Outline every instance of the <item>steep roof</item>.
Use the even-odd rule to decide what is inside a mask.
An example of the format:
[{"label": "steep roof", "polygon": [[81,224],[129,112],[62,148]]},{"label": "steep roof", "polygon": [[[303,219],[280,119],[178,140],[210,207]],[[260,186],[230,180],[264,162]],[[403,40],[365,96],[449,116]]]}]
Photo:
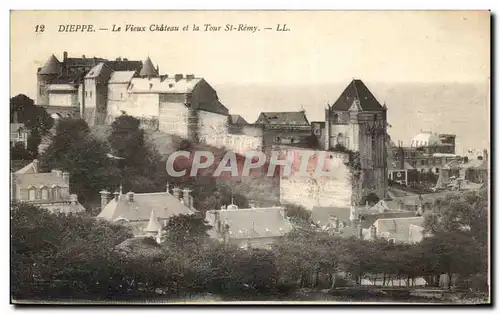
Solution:
[{"label": "steep roof", "polygon": [[362,81],[358,79],[353,79],[345,89],[340,96],[332,106],[331,108],[334,110],[345,111],[349,110],[353,104],[354,100],[358,100],[359,104],[363,111],[381,111],[385,110],[366,86]]},{"label": "steep roof", "polygon": [[139,74],[141,75],[139,76],[154,76],[154,77],[158,76],[158,73],[155,68],[150,58],[148,56],[144,62],[143,61],[142,67]]},{"label": "steep roof", "polygon": [[160,223],[159,223],[154,209],[152,209],[151,212],[149,222],[145,230],[145,231],[150,232],[159,232],[157,231],[161,228]]},{"label": "steep roof", "polygon": [[103,68],[104,66],[105,68],[105,63],[103,62],[100,63],[91,68],[89,72],[85,75],[85,78],[95,78],[99,76]]},{"label": "steep roof", "polygon": [[244,118],[239,115],[231,115],[231,123],[234,124],[240,125],[244,125],[248,124],[248,123]]},{"label": "steep roof", "polygon": [[[218,214],[221,222],[227,224],[229,227],[229,238],[236,239],[247,239],[273,237],[280,237],[291,231],[292,227],[290,223],[283,213],[281,207],[272,207],[268,208],[233,209],[219,210],[211,210],[207,212],[208,216]],[[216,227],[213,220],[206,218],[213,227],[210,231],[213,235],[216,231]]]},{"label": "steep roof", "polygon": [[39,74],[59,74],[61,69],[61,65],[58,59],[52,54],[42,67],[39,72]]},{"label": "steep roof", "polygon": [[134,76],[136,72],[134,71],[114,71],[111,75],[110,79],[109,79],[108,83],[112,84],[115,83],[129,83],[132,79]]},{"label": "steep roof", "polygon": [[123,218],[132,221],[148,221],[150,218],[152,209],[154,209],[157,219],[167,219],[173,216],[181,214],[193,214],[197,211],[188,207],[182,203],[172,195],[166,192],[160,192],[158,193],[134,193],[132,202],[128,200],[128,196],[124,194],[118,196],[118,201],[113,198],[104,208],[97,217],[112,221],[118,218]]},{"label": "steep roof", "polygon": [[309,121],[308,121],[304,111],[300,111],[296,112],[261,112],[256,122],[258,124],[284,125],[305,125],[310,126]]},{"label": "steep roof", "polygon": [[49,173],[15,173],[14,176],[16,186],[20,189],[28,189],[33,186],[38,189],[42,186],[50,187],[54,185],[61,187],[68,187],[68,184],[66,184],[61,175],[55,172],[51,172]]}]

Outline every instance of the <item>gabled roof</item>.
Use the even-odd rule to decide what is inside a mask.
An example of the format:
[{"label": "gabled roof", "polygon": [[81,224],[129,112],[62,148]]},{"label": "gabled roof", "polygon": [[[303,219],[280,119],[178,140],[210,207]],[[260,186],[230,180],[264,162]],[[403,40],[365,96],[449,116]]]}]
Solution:
[{"label": "gabled roof", "polygon": [[148,56],[147,59],[143,62],[142,67],[139,74],[141,76],[149,76],[154,77],[158,76],[158,73],[155,68],[150,58]]},{"label": "gabled roof", "polygon": [[[208,215],[218,215],[221,222],[229,226],[229,232],[228,237],[234,239],[247,239],[273,237],[281,237],[292,230],[292,226],[288,219],[284,217],[281,207],[272,207],[268,208],[233,209],[219,210],[213,210],[207,211]],[[216,232],[217,225],[212,227],[211,231],[212,235]],[[209,219],[207,219],[210,223],[214,223]]]},{"label": "gabled roof", "polygon": [[258,119],[257,118],[256,124],[261,124],[282,125],[303,125],[310,126],[309,121],[308,121],[304,111],[300,111],[296,112],[261,112]]},{"label": "gabled roof", "polygon": [[112,72],[111,76],[108,82],[109,83],[111,84],[116,83],[130,83],[136,72],[134,71],[116,71]]},{"label": "gabled roof", "polygon": [[231,122],[232,124],[241,125],[245,125],[249,123],[244,119],[244,118],[239,115],[231,115]]},{"label": "gabled roof", "polygon": [[332,106],[331,110],[348,111],[351,107],[356,99],[359,105],[363,111],[381,111],[385,110],[373,95],[362,81],[358,79],[353,79],[345,89],[340,96]]},{"label": "gabled roof", "polygon": [[104,208],[97,217],[112,221],[119,217],[125,218],[130,221],[148,221],[150,218],[152,209],[154,209],[157,218],[163,220],[179,214],[194,214],[196,211],[183,204],[172,195],[166,192],[161,192],[157,193],[135,193],[133,196],[133,201],[128,201],[128,196],[124,194],[118,196],[118,201],[113,198]]},{"label": "gabled roof", "polygon": [[46,61],[42,68],[40,69],[39,74],[59,74],[61,69],[61,65],[58,59],[52,54],[50,58]]},{"label": "gabled roof", "polygon": [[90,70],[85,76],[85,78],[95,78],[99,76],[103,68],[104,66],[105,68],[105,64],[106,63],[102,62],[98,64],[90,69]]}]

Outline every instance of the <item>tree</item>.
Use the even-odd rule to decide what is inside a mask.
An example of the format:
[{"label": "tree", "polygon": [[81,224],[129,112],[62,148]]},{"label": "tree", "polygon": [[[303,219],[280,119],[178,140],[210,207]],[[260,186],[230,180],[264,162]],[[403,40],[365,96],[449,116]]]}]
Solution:
[{"label": "tree", "polygon": [[467,234],[480,244],[486,245],[488,238],[488,194],[487,190],[481,190],[476,192],[456,193],[446,195],[446,197],[437,199],[432,206],[432,210],[426,211],[424,218],[424,228],[427,233],[434,234],[439,234],[449,232],[454,232]]},{"label": "tree", "polygon": [[370,193],[361,199],[361,204],[366,204],[367,201],[370,206],[377,204],[380,200],[378,196],[374,193]]},{"label": "tree", "polygon": [[64,118],[59,121],[56,128],[56,133],[50,145],[40,159],[41,170],[48,171],[55,169],[66,171],[70,173],[70,184],[72,192],[77,193],[84,205],[90,206],[98,203],[100,190],[119,185],[119,173],[112,159],[108,158],[108,149],[105,144],[96,139],[90,132],[88,125],[81,119]]},{"label": "tree", "polygon": [[[481,260],[481,253],[474,240],[467,235],[461,232],[446,232],[442,233],[438,233],[431,237],[426,238],[420,243],[427,260],[427,271],[436,274],[446,274],[451,279],[453,274],[459,274],[463,276],[468,276],[481,271],[478,266],[482,265]],[[451,280],[449,282],[449,288],[451,288]]]},{"label": "tree", "polygon": [[24,94],[20,94],[10,98],[10,122],[13,123],[16,119],[18,123],[22,123],[29,129],[30,133],[28,140],[27,148],[33,156],[38,156],[38,147],[43,136],[47,135],[54,124],[53,120],[43,107],[34,105],[34,101]]},{"label": "tree", "polygon": [[174,247],[187,247],[194,249],[207,242],[209,237],[208,232],[211,228],[211,227],[204,218],[197,215],[188,215],[180,214],[169,218],[164,229],[165,233],[165,243]]},{"label": "tree", "polygon": [[96,297],[105,298],[108,292],[108,282],[110,277],[120,270],[119,257],[114,251],[114,246],[131,236],[130,231],[124,227],[96,220],[92,217],[79,214],[51,214],[46,210],[24,203],[11,203],[11,232],[12,238],[11,249],[12,290],[14,298],[40,298],[45,299],[52,298],[77,297],[89,299]]},{"label": "tree", "polygon": [[10,156],[11,160],[32,160],[33,156],[31,152],[26,149],[23,144],[19,142],[15,144],[15,146],[10,148]]}]

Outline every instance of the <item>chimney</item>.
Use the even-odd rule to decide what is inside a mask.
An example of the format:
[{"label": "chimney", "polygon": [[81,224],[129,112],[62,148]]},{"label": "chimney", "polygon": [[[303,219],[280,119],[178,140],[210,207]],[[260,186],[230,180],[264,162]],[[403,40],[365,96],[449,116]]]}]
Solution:
[{"label": "chimney", "polygon": [[101,190],[103,191],[99,192],[101,196],[101,210],[108,204],[109,200],[109,198],[110,192],[106,191],[107,190]]},{"label": "chimney", "polygon": [[117,191],[113,193],[114,195],[114,200],[117,201],[118,201],[120,193],[121,192],[117,192]]},{"label": "chimney", "polygon": [[375,226],[376,225],[372,225],[370,228],[370,235],[371,239],[376,239],[377,236],[376,232],[377,230]]},{"label": "chimney", "polygon": [[117,57],[116,60],[117,61],[121,61],[122,60],[121,57]]},{"label": "chimney", "polygon": [[39,169],[39,161],[36,159],[35,158],[32,162],[33,168],[34,173],[38,173]]},{"label": "chimney", "polygon": [[70,197],[70,201],[72,205],[76,205],[78,203],[78,199],[76,194],[71,194]]},{"label": "chimney", "polygon": [[159,67],[157,64],[156,69],[157,74],[159,74]]},{"label": "chimney", "polygon": [[82,59],[85,59],[86,58],[84,54],[82,55]]},{"label": "chimney", "polygon": [[69,184],[70,174],[68,172],[64,171],[63,173],[62,171],[62,176],[63,180],[65,183],[66,184],[69,186]]},{"label": "chimney", "polygon": [[195,75],[193,74],[187,74],[186,76],[186,80],[189,80],[187,81],[194,79],[195,77]]},{"label": "chimney", "polygon": [[174,187],[173,190],[173,196],[178,200],[182,199],[181,198],[181,194],[180,196],[181,189],[177,187]]},{"label": "chimney", "polygon": [[187,188],[186,188],[182,190],[183,194],[183,201],[185,205],[189,208],[191,208],[192,207],[190,195],[191,190]]},{"label": "chimney", "polygon": [[488,161],[488,152],[485,148],[483,151],[483,160]]},{"label": "chimney", "polygon": [[360,222],[357,224],[357,228],[358,234],[359,239],[363,240],[363,228],[361,223]]},{"label": "chimney", "polygon": [[134,200],[134,192],[130,191],[127,193],[127,198],[129,202],[133,202]]},{"label": "chimney", "polygon": [[69,52],[65,51],[63,53],[63,60],[65,63],[68,57],[68,53]]},{"label": "chimney", "polygon": [[175,74],[174,78],[176,82],[177,82],[183,78],[183,74]]}]

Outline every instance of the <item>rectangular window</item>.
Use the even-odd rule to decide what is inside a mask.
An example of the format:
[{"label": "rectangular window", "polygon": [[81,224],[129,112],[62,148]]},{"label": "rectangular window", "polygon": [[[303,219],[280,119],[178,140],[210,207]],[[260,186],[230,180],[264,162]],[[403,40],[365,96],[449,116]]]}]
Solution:
[{"label": "rectangular window", "polygon": [[421,165],[424,165],[425,164],[425,160],[421,160]]},{"label": "rectangular window", "polygon": [[92,98],[92,91],[90,91],[90,96],[88,97]]}]

